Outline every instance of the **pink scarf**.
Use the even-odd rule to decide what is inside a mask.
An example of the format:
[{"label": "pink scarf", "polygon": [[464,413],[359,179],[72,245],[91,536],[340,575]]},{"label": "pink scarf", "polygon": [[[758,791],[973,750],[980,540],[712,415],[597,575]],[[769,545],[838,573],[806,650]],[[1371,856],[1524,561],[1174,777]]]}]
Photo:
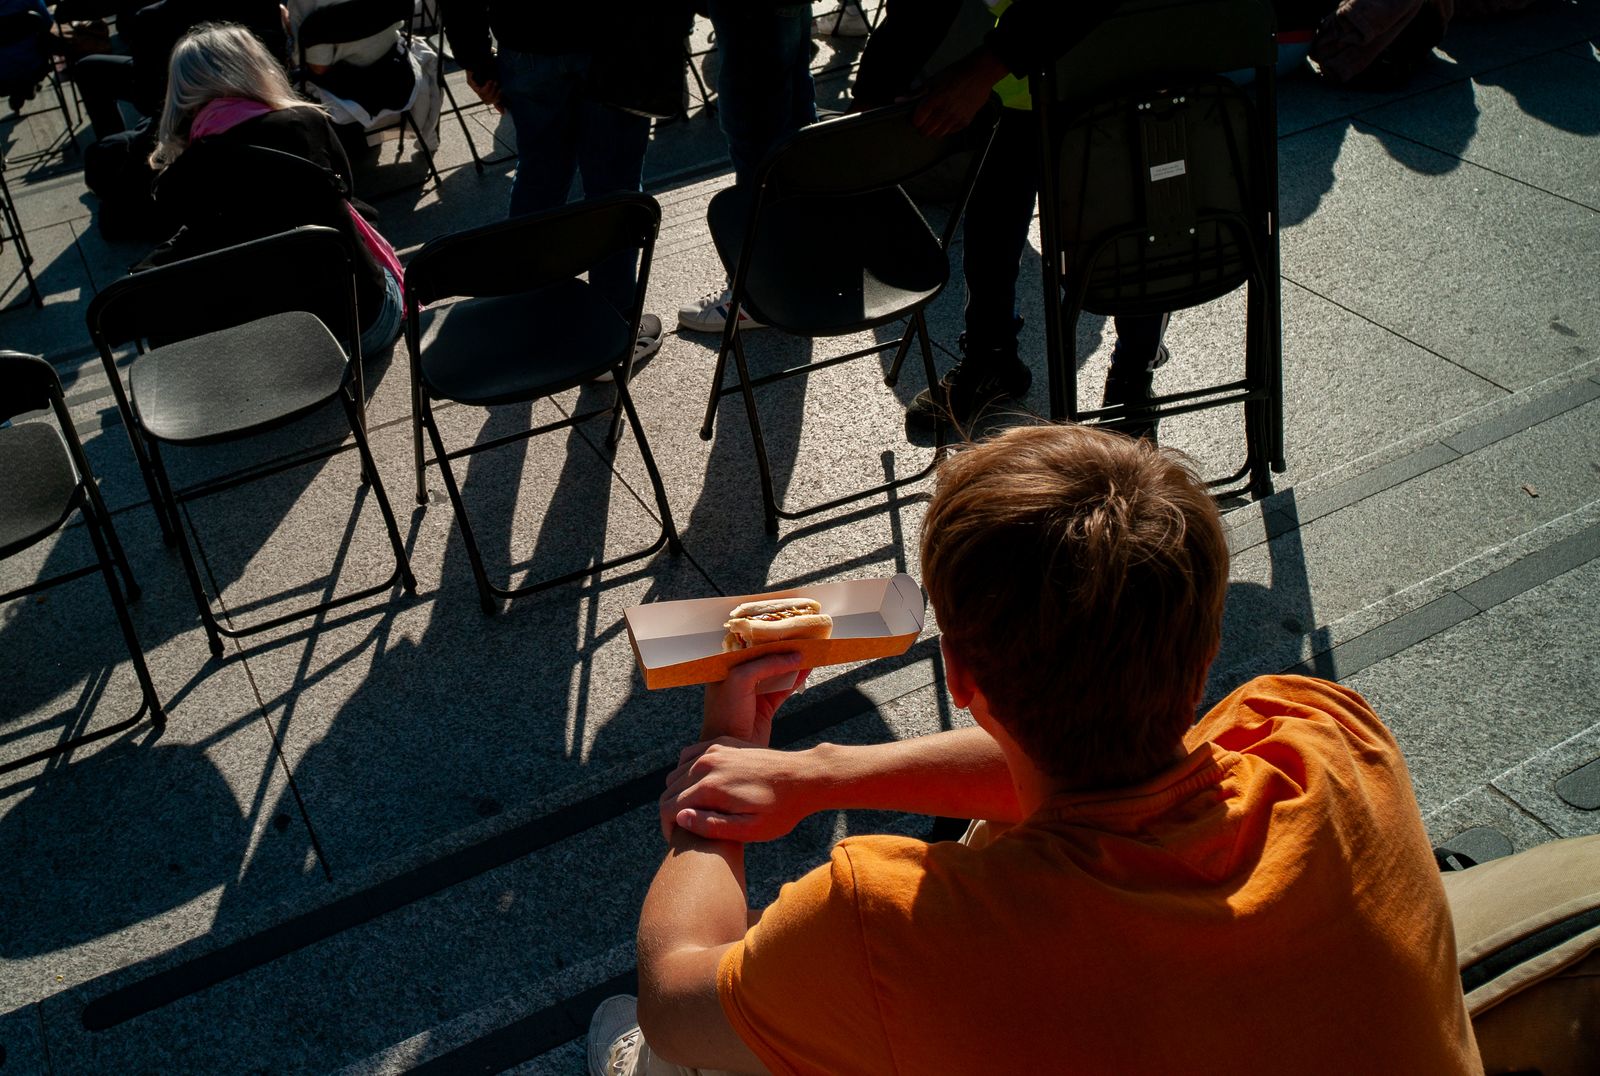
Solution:
[{"label": "pink scarf", "polygon": [[[190,140],[194,141],[224,132],[241,123],[273,111],[269,106],[251,98],[214,98],[198,111],[191,125]],[[404,290],[404,271],[391,244],[361,216],[359,212],[346,200],[344,204],[355,228],[366,248],[383,268],[391,274]]]}]

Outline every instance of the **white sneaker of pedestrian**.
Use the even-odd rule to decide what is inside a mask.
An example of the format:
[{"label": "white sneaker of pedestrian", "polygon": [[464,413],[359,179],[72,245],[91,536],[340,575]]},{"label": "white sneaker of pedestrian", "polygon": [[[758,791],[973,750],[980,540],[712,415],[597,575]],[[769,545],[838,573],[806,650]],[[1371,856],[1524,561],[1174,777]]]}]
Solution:
[{"label": "white sneaker of pedestrian", "polygon": [[[721,333],[725,328],[728,312],[732,304],[731,291],[726,290],[719,292],[713,292],[688,305],[681,307],[678,314],[680,328],[692,331]],[[739,316],[739,330],[744,331],[765,327],[741,310]]]}]

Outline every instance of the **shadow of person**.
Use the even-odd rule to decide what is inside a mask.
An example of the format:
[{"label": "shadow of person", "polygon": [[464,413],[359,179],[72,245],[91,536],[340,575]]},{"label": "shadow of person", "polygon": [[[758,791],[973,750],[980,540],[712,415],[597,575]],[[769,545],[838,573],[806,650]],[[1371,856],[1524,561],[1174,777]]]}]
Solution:
[{"label": "shadow of person", "polygon": [[[1447,174],[1459,168],[1478,131],[1480,115],[1472,80],[1454,80],[1418,98],[1381,109],[1359,121],[1361,129],[1372,132],[1391,158],[1416,173],[1429,176]],[[1411,131],[1412,124],[1399,125],[1388,121],[1395,113],[1414,108],[1421,113],[1420,123]],[[1408,133],[1398,133],[1397,126],[1405,127]]]},{"label": "shadow of person", "polygon": [[16,960],[51,953],[134,926],[198,901],[234,880],[248,849],[251,827],[226,779],[198,746],[121,744],[59,767],[33,784],[32,792],[0,817],[0,859],[11,865],[0,882],[0,901],[8,911],[0,920],[0,958]]}]

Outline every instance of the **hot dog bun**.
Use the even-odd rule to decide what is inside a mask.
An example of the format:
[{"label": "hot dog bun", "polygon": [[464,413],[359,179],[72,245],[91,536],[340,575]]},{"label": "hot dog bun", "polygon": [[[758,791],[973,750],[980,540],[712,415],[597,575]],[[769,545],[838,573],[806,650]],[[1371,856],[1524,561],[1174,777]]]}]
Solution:
[{"label": "hot dog bun", "polygon": [[831,636],[832,618],[822,612],[819,602],[803,598],[789,598],[758,601],[741,604],[731,611],[730,618],[724,625],[728,632],[723,643],[723,651],[734,651],[765,643],[794,639],[825,639]]}]

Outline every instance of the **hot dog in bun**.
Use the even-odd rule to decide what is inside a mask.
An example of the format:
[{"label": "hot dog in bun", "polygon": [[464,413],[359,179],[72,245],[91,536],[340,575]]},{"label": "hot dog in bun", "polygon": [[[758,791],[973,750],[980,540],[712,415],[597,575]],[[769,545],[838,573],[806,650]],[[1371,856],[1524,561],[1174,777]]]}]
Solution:
[{"label": "hot dog in bun", "polygon": [[765,643],[795,639],[828,639],[831,635],[833,619],[822,612],[819,602],[803,598],[786,598],[745,603],[733,609],[725,626],[727,632],[723,644],[724,651],[734,651]]}]

